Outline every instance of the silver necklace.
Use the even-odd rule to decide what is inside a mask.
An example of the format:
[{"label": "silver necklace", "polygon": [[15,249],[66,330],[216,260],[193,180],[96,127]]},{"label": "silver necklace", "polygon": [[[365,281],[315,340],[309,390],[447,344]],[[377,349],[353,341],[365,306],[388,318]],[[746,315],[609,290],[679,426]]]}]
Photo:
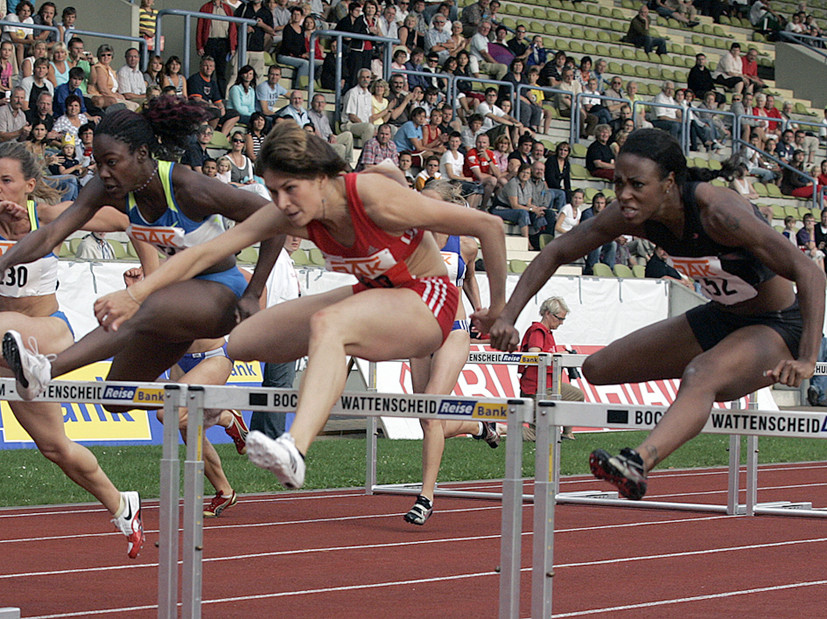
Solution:
[{"label": "silver necklace", "polygon": [[157,162],[155,162],[155,166],[153,172],[143,184],[137,189],[131,193],[135,194],[139,193],[146,188],[153,179],[157,173],[159,167]]}]

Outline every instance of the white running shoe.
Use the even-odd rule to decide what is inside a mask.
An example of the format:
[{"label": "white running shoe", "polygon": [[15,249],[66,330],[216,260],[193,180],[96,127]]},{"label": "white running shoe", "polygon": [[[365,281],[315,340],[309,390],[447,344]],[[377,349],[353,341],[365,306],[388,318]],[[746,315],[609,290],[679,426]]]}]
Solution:
[{"label": "white running shoe", "polygon": [[247,454],[250,460],[254,465],[271,471],[286,488],[301,488],[304,483],[306,466],[304,458],[296,447],[293,437],[289,433],[285,433],[274,440],[263,433],[258,431],[251,431],[247,437]]},{"label": "white running shoe", "polygon": [[17,392],[24,400],[32,400],[44,392],[51,381],[51,363],[50,358],[38,352],[37,342],[33,336],[29,338],[29,349],[25,347],[20,333],[10,329],[3,337],[2,348],[3,355],[7,363],[14,373],[17,381]]},{"label": "white running shoe", "polygon": [[141,504],[138,492],[132,491],[121,493],[122,498],[125,506],[120,516],[111,519],[116,528],[126,535],[128,543],[128,556],[133,559],[137,557],[145,540],[145,536],[143,528],[141,512]]}]

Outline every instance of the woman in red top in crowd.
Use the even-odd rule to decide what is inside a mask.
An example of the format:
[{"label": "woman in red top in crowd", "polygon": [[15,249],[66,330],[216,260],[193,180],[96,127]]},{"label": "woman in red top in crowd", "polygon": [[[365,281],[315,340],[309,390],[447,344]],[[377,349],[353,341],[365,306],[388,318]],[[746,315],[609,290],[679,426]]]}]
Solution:
[{"label": "woman in red top in crowd", "polygon": [[480,240],[490,286],[490,304],[496,314],[504,307],[505,251],[501,220],[483,212],[442,202],[411,191],[395,166],[379,166],[363,173],[342,175],[345,164],[324,141],[289,121],[276,125],[263,144],[257,164],[273,199],[260,213],[209,242],[172,257],[161,268],[126,291],[110,294],[96,302],[96,315],[105,328],[115,329],[137,311],[140,303],[155,290],[200,273],[206,266],[279,232],[311,239],[325,254],[328,269],[355,275],[359,283],[287,302],[263,310],[238,325],[229,336],[228,354],[232,359],[281,363],[309,356],[291,432],[273,440],[258,431],[249,433],[247,445],[251,462],[272,471],[286,487],[302,487],[305,473],[304,456],[345,387],[347,355],[375,361],[426,356],[440,347],[451,330],[458,304],[458,289],[448,279],[445,263],[432,236],[423,231],[473,235]]}]

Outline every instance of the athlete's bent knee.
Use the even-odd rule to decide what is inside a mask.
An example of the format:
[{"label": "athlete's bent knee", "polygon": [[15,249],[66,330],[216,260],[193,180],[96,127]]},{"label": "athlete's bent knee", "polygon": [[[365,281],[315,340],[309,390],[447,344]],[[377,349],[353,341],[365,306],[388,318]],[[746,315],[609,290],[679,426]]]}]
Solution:
[{"label": "athlete's bent knee", "polygon": [[611,384],[613,381],[607,370],[607,366],[600,351],[589,356],[584,362],[582,366],[583,375],[590,384],[597,385]]}]

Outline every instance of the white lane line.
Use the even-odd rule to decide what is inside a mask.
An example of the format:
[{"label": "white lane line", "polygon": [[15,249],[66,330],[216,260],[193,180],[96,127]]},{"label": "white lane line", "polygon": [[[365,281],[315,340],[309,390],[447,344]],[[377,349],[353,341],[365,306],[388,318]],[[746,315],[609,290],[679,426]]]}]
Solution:
[{"label": "white lane line", "polygon": [[724,592],[719,593],[671,599],[660,600],[642,603],[572,612],[551,615],[555,619],[588,615],[609,613],[621,611],[694,602],[761,593],[815,586],[827,585],[827,579],[818,581],[809,581],[757,588]]}]

